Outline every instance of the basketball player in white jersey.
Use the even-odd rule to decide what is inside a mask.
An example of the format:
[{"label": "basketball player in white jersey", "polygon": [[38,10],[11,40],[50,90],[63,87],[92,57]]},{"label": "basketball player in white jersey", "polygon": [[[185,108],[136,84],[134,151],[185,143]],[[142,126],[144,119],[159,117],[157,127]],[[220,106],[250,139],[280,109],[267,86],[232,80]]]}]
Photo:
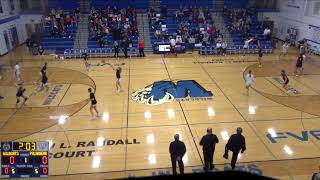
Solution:
[{"label": "basketball player in white jersey", "polygon": [[90,63],[88,61],[89,59],[89,55],[85,52],[84,54],[83,52],[83,57],[86,69],[88,72],[90,69]]},{"label": "basketball player in white jersey", "polygon": [[279,55],[279,61],[281,56],[286,56],[288,52],[289,46],[289,44],[285,42],[282,46],[282,50]]},{"label": "basketball player in white jersey", "polygon": [[16,62],[16,64],[14,68],[14,73],[16,81],[19,82],[21,81],[20,74],[21,74],[20,70],[20,66],[18,62]]},{"label": "basketball player in white jersey", "polygon": [[252,88],[253,80],[254,82],[254,77],[251,70],[250,69],[248,73],[245,77],[245,80],[247,92],[247,95],[249,95],[249,88]]}]

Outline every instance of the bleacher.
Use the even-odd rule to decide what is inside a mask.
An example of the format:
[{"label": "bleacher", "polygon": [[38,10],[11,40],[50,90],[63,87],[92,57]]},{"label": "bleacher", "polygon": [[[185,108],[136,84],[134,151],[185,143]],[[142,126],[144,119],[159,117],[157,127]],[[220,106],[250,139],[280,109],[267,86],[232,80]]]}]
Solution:
[{"label": "bleacher", "polygon": [[50,33],[51,29],[50,25],[46,25],[42,34],[41,43],[42,47],[46,50],[52,50],[56,52],[57,54],[61,54],[65,49],[68,49],[73,48],[76,34],[77,28],[76,26],[72,27],[66,27],[66,31],[70,33],[71,38],[63,38],[51,37]]},{"label": "bleacher", "polygon": [[[171,36],[175,36],[177,31],[177,26],[187,18],[178,20],[175,16],[175,11],[184,7],[184,6],[196,8],[205,8],[207,7],[211,9],[213,6],[213,0],[196,0],[192,1],[186,0],[171,0],[169,1],[160,1],[160,7],[165,7],[168,9],[167,13],[163,18],[163,24],[167,30],[165,34],[166,37]],[[46,49],[54,50],[55,52],[60,53],[67,49],[73,49],[74,41],[77,29],[77,27],[66,27],[66,31],[70,32],[71,38],[64,38],[50,37],[50,28],[47,24],[42,35],[42,46]],[[115,0],[90,0],[91,6],[97,9],[104,9],[107,7],[117,7],[118,9],[131,7],[142,10],[148,9],[149,5],[149,0],[125,0],[121,1]],[[255,14],[250,16],[252,24],[250,27],[250,36],[257,37],[265,52],[272,52],[271,42],[266,40],[263,34],[263,29],[257,19],[257,15]],[[233,47],[228,46],[228,53],[243,52],[244,38],[241,32],[232,32],[230,34],[234,44]],[[65,1],[53,0],[49,2],[49,8],[56,7],[63,7],[63,9],[73,13],[75,8],[79,6],[78,0]],[[246,8],[248,4],[248,0],[240,0],[236,1],[232,0],[225,0],[224,3],[225,7],[229,9],[236,8]],[[204,47],[200,48],[201,54],[214,54],[217,52],[215,48],[215,41],[212,41]],[[152,45],[159,43],[169,42],[168,40],[156,39],[155,34],[156,28],[150,24],[150,40]],[[97,49],[101,48],[98,42],[93,37],[92,33],[89,33],[88,42],[88,49]],[[106,44],[104,48],[113,49],[113,44],[112,33],[108,33],[110,34],[104,37]],[[256,53],[258,48],[256,45],[250,44],[248,53]],[[131,39],[133,48],[137,48],[138,36],[132,36]],[[189,27],[194,30],[201,28],[199,24],[191,23]],[[230,22],[227,16],[223,18],[227,26]],[[189,44],[187,43],[183,45],[188,48]],[[155,14],[159,13],[163,16],[159,11]]]},{"label": "bleacher", "polygon": [[[93,38],[92,34],[90,33],[88,41],[88,48],[100,48],[99,43],[95,40]],[[104,48],[113,48],[113,44],[114,42],[112,38],[112,35],[109,35],[104,38],[106,42],[106,47]],[[136,36],[132,36],[132,47],[138,48],[137,47],[138,41],[138,37]]]},{"label": "bleacher", "polygon": [[55,8],[61,8],[67,11],[72,12],[78,7],[79,7],[79,0],[64,0],[66,1],[60,0],[48,0],[48,7],[49,9],[53,8],[57,9]]},{"label": "bleacher", "polygon": [[236,9],[241,8],[243,9],[247,7],[248,3],[249,0],[224,0],[224,6],[229,9]]},{"label": "bleacher", "polygon": [[[271,42],[266,40],[266,39],[263,34],[264,29],[258,21],[257,15],[258,14],[254,13],[250,15],[251,20],[251,24],[249,33],[250,37],[256,37],[259,41],[261,46],[266,53],[272,52]],[[245,40],[241,32],[230,32],[230,34],[233,40],[235,47],[230,48],[231,52],[238,52],[242,53],[243,49],[244,42]],[[225,0],[224,3],[225,8],[230,9],[246,9],[248,4],[248,0],[236,0],[238,1],[230,0]],[[257,53],[258,51],[258,46],[256,45],[249,44],[249,49],[248,53]],[[224,20],[227,27],[231,23],[229,18],[225,16],[224,15]]]},{"label": "bleacher", "polygon": [[169,9],[178,9],[185,6],[201,7],[205,8],[207,7],[212,8],[213,6],[213,0],[180,0],[164,0],[166,1],[161,1],[160,6],[165,6]]},{"label": "bleacher", "polygon": [[120,8],[125,8],[132,7],[136,9],[147,9],[149,5],[149,0],[91,0],[91,6],[97,8],[101,8],[103,9],[108,6],[112,7],[116,6],[115,7],[122,9]]},{"label": "bleacher", "polygon": [[[148,2],[147,0],[135,1],[124,1],[126,2],[121,1],[121,4],[119,1],[113,0],[92,0],[91,3],[91,7],[93,7],[96,9],[104,9],[109,6],[112,7],[116,7],[119,9],[131,7],[133,6],[129,6],[134,4],[134,6],[132,7],[143,8],[148,6]],[[110,30],[110,33],[104,37],[104,39],[106,43],[104,48],[107,48],[112,50],[110,51],[114,51],[113,48],[114,41],[112,35],[112,30]],[[89,49],[97,48],[101,48],[98,42],[94,38],[93,34],[90,32],[89,31],[88,43],[87,45]],[[138,46],[138,36],[131,36],[130,38],[132,41],[132,48],[137,48]],[[120,26],[121,31],[125,30],[123,26]]]},{"label": "bleacher", "polygon": [[[251,24],[249,33],[251,37],[256,37],[257,35],[259,42],[260,40],[260,45],[264,48],[271,48],[271,42],[266,40],[266,39],[263,34],[263,29],[260,25],[257,20],[257,16],[256,15],[252,15],[250,16],[251,20]],[[245,39],[241,33],[242,32],[230,32],[230,34],[233,40],[235,46],[238,46],[243,47]],[[228,25],[231,23],[228,17],[225,16],[224,19],[226,24]],[[257,48],[257,45],[249,45],[249,49],[256,48]]]},{"label": "bleacher", "polygon": [[[157,14],[161,14],[162,18],[163,16],[163,21],[162,25],[165,27],[166,31],[162,31],[162,34],[166,37],[171,36],[175,37],[176,35],[178,25],[184,22],[188,22],[188,17],[176,18],[175,11],[176,13],[177,9],[181,9],[184,5],[188,7],[192,6],[195,8],[200,8],[200,6],[203,10],[205,7],[212,6],[212,1],[203,0],[195,1],[196,2],[200,2],[197,4],[192,1],[181,1],[182,5],[181,6],[177,8],[171,9],[171,7],[177,7],[180,1],[175,1],[175,0],[171,2],[167,1],[163,1],[162,5],[170,8],[166,15],[164,15],[160,13],[155,13]],[[155,31],[160,28],[155,28],[158,26],[153,24],[150,27],[150,36],[151,44],[155,45],[154,46],[153,49],[155,49],[158,44],[162,44],[163,43],[168,42],[168,40],[157,39],[155,35]],[[201,25],[197,23],[191,22],[189,28],[189,32],[194,32],[195,30],[199,30],[200,28],[204,28],[204,25]],[[182,44],[187,48],[190,46],[187,42]],[[216,42],[212,42],[213,45]]]},{"label": "bleacher", "polygon": [[[66,31],[68,35],[66,36],[69,36],[64,38],[60,37],[51,37],[51,32],[50,34],[51,29],[50,22],[46,22],[43,32],[41,36],[41,43],[42,47],[46,50],[53,51],[58,54],[62,54],[66,48],[67,49],[73,48],[74,44],[74,42],[77,30],[77,26],[73,26],[65,27],[65,31]],[[60,1],[62,0],[50,0],[48,3],[49,9],[53,9],[52,8],[56,9],[60,8],[65,11],[69,12],[69,15],[74,15],[74,9],[78,7],[79,5],[78,1],[76,0]]]}]

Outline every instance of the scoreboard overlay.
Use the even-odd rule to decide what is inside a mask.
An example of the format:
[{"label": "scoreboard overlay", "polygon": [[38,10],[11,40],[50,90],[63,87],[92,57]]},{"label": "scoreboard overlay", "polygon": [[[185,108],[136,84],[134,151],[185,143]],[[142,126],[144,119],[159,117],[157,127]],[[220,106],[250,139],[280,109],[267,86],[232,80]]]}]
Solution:
[{"label": "scoreboard overlay", "polygon": [[48,153],[49,155],[49,143],[44,141],[45,142],[1,142],[1,177],[4,178],[47,178],[49,173],[49,161],[48,163],[49,158]]}]

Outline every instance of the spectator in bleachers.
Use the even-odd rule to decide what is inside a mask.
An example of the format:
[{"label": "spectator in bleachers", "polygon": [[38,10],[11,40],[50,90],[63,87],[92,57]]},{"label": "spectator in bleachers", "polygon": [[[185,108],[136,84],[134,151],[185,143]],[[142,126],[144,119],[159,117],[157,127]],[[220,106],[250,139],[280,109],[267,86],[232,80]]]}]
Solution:
[{"label": "spectator in bleachers", "polygon": [[225,41],[223,41],[221,46],[222,48],[222,55],[226,56],[227,44]]},{"label": "spectator in bleachers", "polygon": [[148,15],[150,19],[151,18],[156,16],[156,14],[154,8],[150,8],[149,11]]},{"label": "spectator in bleachers", "polygon": [[228,30],[232,33],[238,32],[240,33],[242,32],[245,39],[249,37],[250,36],[249,32],[251,24],[251,20],[250,15],[247,10],[241,9],[228,9],[224,8],[223,12],[225,16],[227,16],[230,21],[230,22],[227,26]]},{"label": "spectator in bleachers", "polygon": [[178,44],[182,44],[183,43],[181,35],[177,35],[176,38],[176,43]]},{"label": "spectator in bleachers", "polygon": [[79,20],[80,16],[80,9],[78,8],[76,8],[74,14],[75,12],[75,18],[76,18],[75,20],[76,24]]},{"label": "spectator in bleachers", "polygon": [[131,8],[123,9],[119,9],[116,7],[110,8],[109,6],[103,9],[91,9],[91,13],[89,17],[89,29],[92,34],[94,39],[99,42],[104,41],[105,43],[106,36],[107,38],[111,32],[112,34],[113,41],[117,41],[122,42],[127,36],[130,40],[132,36],[139,36],[137,25],[135,9]]},{"label": "spectator in bleachers", "polygon": [[118,41],[114,41],[114,57],[119,58],[119,50],[120,52],[119,42]]},{"label": "spectator in bleachers", "polygon": [[171,37],[170,38],[170,48],[172,53],[173,53],[177,52],[175,50],[176,46],[176,42],[175,38]]},{"label": "spectator in bleachers", "polygon": [[128,58],[128,52],[129,44],[129,40],[127,36],[124,41],[123,39],[123,41],[122,46],[125,57],[126,58]]},{"label": "spectator in bleachers", "polygon": [[38,47],[38,51],[41,56],[44,52],[44,49],[41,45]]},{"label": "spectator in bleachers", "polygon": [[66,27],[73,26],[74,24],[73,16],[69,15],[66,14],[63,10],[59,8],[58,10],[52,9],[50,13],[50,15],[45,18],[47,22],[45,23],[50,24],[51,28],[51,29],[50,33],[51,37],[60,38],[71,38],[71,34],[66,28]]},{"label": "spectator in bleachers", "polygon": [[218,41],[216,44],[217,55],[218,54],[219,56],[222,52],[222,45],[221,41]]},{"label": "spectator in bleachers", "polygon": [[[192,45],[186,46],[193,49],[195,43],[199,43],[205,45],[215,45],[216,38],[220,38],[222,40],[223,36],[219,37],[219,32],[214,25],[208,8],[198,8],[190,6],[189,7],[185,6],[186,7],[181,8],[175,12],[175,22],[177,23],[176,34],[167,30],[167,28],[165,29],[161,26],[166,24],[165,19],[166,21],[165,14],[160,14],[154,13],[158,17],[154,18],[150,17],[151,28],[155,35],[156,41],[161,42],[170,42],[171,39],[170,36],[175,39],[176,43],[181,43],[180,38],[181,36],[182,43],[189,43],[189,40],[191,40]],[[152,13],[150,9],[149,11],[149,18]]]},{"label": "spectator in bleachers", "polygon": [[161,15],[162,13],[165,17],[167,14],[167,8],[168,7],[165,6],[161,7]]},{"label": "spectator in bleachers", "polygon": [[190,36],[189,40],[188,40],[190,47],[193,53],[194,50],[195,42],[195,40],[194,36]]},{"label": "spectator in bleachers", "polygon": [[157,29],[155,32],[155,37],[157,40],[162,38],[162,35],[161,30]]}]

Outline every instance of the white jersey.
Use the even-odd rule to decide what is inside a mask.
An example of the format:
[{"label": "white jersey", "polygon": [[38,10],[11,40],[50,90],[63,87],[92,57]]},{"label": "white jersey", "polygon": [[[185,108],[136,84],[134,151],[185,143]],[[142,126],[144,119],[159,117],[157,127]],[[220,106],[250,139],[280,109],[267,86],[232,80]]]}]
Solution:
[{"label": "white jersey", "polygon": [[252,39],[248,40],[246,40],[244,44],[244,47],[245,49],[248,48],[250,42],[254,40]]},{"label": "white jersey", "polygon": [[307,59],[306,55],[304,54],[302,55],[303,59],[303,61],[304,63]]},{"label": "white jersey", "polygon": [[282,52],[285,53],[287,53],[289,48],[289,45],[287,44],[283,44],[282,48]]},{"label": "white jersey", "polygon": [[175,46],[176,44],[176,40],[175,39],[171,39],[170,42],[171,46]]},{"label": "white jersey", "polygon": [[254,77],[253,74],[250,74],[248,73],[245,78],[247,86],[248,85],[252,85],[253,81],[254,81]]},{"label": "white jersey", "polygon": [[20,74],[20,67],[17,63],[15,66],[15,74],[18,75]]}]

